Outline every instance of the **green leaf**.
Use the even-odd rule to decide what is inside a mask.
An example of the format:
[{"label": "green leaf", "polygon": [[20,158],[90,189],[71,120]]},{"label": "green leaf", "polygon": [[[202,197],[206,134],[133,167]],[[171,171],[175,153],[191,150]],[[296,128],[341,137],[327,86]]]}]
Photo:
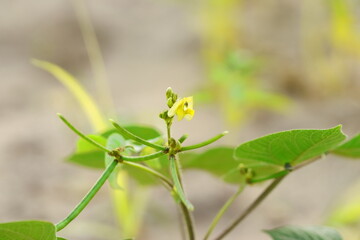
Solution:
[{"label": "green leaf", "polygon": [[[132,166],[128,165],[123,165],[122,164],[121,169],[125,171],[140,184],[145,186],[156,185],[162,183],[157,178],[150,174],[142,170]],[[146,165],[155,170],[161,173],[166,176],[170,176],[168,169],[168,160],[167,155],[165,155],[161,157],[160,158],[148,160],[146,161]],[[141,155],[146,155],[150,154],[154,152],[154,148],[146,147],[142,150]]]},{"label": "green leaf", "polygon": [[82,153],[78,154],[74,154],[70,156],[66,159],[66,161],[80,165],[96,169],[104,169],[105,166],[104,161],[104,152],[100,151],[93,151],[95,152]]},{"label": "green leaf", "polygon": [[276,229],[269,230],[265,230],[265,232],[271,236],[273,240],[342,240],[342,238],[339,233],[335,230],[331,228],[323,226],[301,227],[289,226],[285,226],[287,227],[274,228]]},{"label": "green leaf", "polygon": [[57,237],[57,240],[67,240],[67,239],[59,237]]},{"label": "green leaf", "polygon": [[[104,152],[99,150],[91,144],[82,139],[78,139],[77,148],[75,153],[68,157],[67,161],[92,168],[103,169],[107,163],[108,164],[112,162],[113,158],[106,153],[104,157]],[[127,171],[129,175],[143,185],[151,185],[161,183],[153,176],[132,166],[124,165],[118,165],[117,167],[109,178],[110,183],[113,188],[121,188],[117,182],[117,174],[119,170]],[[123,137],[113,129],[103,133],[100,135],[89,135],[87,136],[109,149],[114,149],[121,146],[122,147],[131,143],[127,139]],[[158,141],[162,141],[160,132],[153,128],[146,126],[129,125],[123,128],[147,140],[159,138]],[[158,159],[147,160],[146,164],[167,176],[169,176],[168,169],[168,161],[165,156]],[[137,153],[140,155],[147,155],[155,151],[145,146],[139,147],[136,148],[142,151]],[[130,155],[130,152],[125,151],[124,155]]]},{"label": "green leaf", "polygon": [[[77,148],[74,154],[70,155],[66,160],[69,162],[84,166],[93,168],[98,169],[105,169],[104,158],[104,152],[95,147],[83,139],[80,138],[77,143]],[[127,130],[147,140],[157,138],[161,136],[160,132],[154,128],[146,126],[134,125],[129,125],[124,127]],[[86,135],[97,142],[102,145],[105,146],[107,142],[107,138],[114,133],[118,133],[115,129],[111,129],[99,135]]]},{"label": "green leaf", "polygon": [[[156,138],[161,136],[162,135],[161,132],[154,128],[149,126],[139,125],[128,125],[123,127],[130,132],[144,139],[148,140]],[[111,129],[109,130],[104,132],[100,135],[106,138],[110,136],[110,135],[114,133],[118,133],[116,129]]]},{"label": "green leaf", "polygon": [[333,151],[335,154],[350,158],[360,158],[360,134],[358,134],[358,135],[341,145],[334,150]]},{"label": "green leaf", "polygon": [[253,182],[255,182],[275,178],[285,170],[291,166],[295,166],[307,160],[309,160],[322,155],[333,149],[343,141],[346,137],[341,130],[341,126],[340,125],[336,127],[324,130],[293,130],[276,133],[265,136],[242,144],[235,149],[234,156],[247,168],[251,169],[253,176]]},{"label": "green leaf", "polygon": [[156,129],[152,127],[147,126],[129,125],[128,125],[124,127],[126,130],[144,139],[148,140],[156,138],[161,136],[162,135],[161,132]]},{"label": "green leaf", "polygon": [[[75,153],[68,157],[67,161],[78,164],[84,166],[93,168],[102,169],[105,167],[104,160],[104,152],[99,150],[98,148],[81,138],[80,138],[77,143],[77,147]],[[103,137],[98,135],[89,135],[87,136],[102,145],[106,145],[106,138]]]},{"label": "green leaf", "polygon": [[74,96],[77,99],[88,118],[91,122],[94,129],[100,131],[106,129],[107,125],[103,118],[103,116],[94,100],[76,78],[66,71],[60,67],[52,63],[35,59],[32,59],[32,64],[50,73],[68,89]]},{"label": "green leaf", "polygon": [[[76,152],[79,153],[90,152],[100,150],[92,144],[91,144],[85,140],[81,138],[80,138],[77,143],[77,147]],[[107,142],[105,138],[101,136],[97,135],[88,135],[89,138],[100,144],[104,146],[106,143]]]},{"label": "green leaf", "polygon": [[290,164],[294,166],[302,162],[321,155],[333,149],[343,141],[346,137],[341,130],[341,125],[330,129],[322,130],[293,130],[276,133],[265,136],[242,144],[235,149],[235,157],[240,160],[258,161],[280,166],[284,166],[286,164]]},{"label": "green leaf", "polygon": [[52,223],[40,221],[23,221],[19,222],[15,222],[5,223],[0,224],[0,239],[3,240],[56,240],[55,227]]},{"label": "green leaf", "polygon": [[233,153],[234,149],[230,147],[217,147],[208,150],[200,154],[192,153],[183,153],[179,155],[183,170],[184,169],[196,169],[206,171],[212,174],[221,178],[225,181],[231,183],[242,183],[244,176],[240,173],[239,166],[239,162],[234,159]]}]

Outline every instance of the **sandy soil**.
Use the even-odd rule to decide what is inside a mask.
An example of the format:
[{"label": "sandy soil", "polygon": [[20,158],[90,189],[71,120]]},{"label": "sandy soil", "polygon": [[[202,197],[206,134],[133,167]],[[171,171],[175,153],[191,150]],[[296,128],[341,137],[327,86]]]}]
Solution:
[{"label": "sandy soil", "polygon": [[[73,150],[76,137],[57,119],[56,112],[62,113],[87,132],[91,132],[90,126],[76,102],[64,88],[49,75],[31,66],[28,60],[33,57],[56,62],[80,78],[90,91],[95,92],[95,85],[91,83],[90,66],[71,4],[67,1],[1,1],[3,7],[0,11],[0,133],[0,222],[28,219],[40,219],[56,222],[63,218],[81,198],[97,178],[100,172],[74,166],[61,161]],[[100,5],[90,0],[90,9],[101,44],[117,113],[125,121],[132,120],[141,123],[151,124],[163,129],[162,123],[157,114],[164,106],[163,91],[169,86],[184,95],[191,94],[204,80],[199,54],[199,37],[192,23],[192,12],[178,1],[124,1],[109,0]],[[302,224],[306,225],[321,224],[341,193],[354,181],[359,179],[360,164],[355,161],[345,161],[335,157],[330,157],[291,175],[228,239],[249,239],[264,240],[269,238],[259,231],[285,224]],[[360,131],[360,105],[358,99],[341,96],[325,100],[315,99],[311,100],[295,99],[291,109],[285,115],[277,115],[266,112],[259,112],[239,131],[232,131],[220,144],[238,143],[276,131],[298,128],[327,128],[342,123],[344,127],[344,132],[351,136]],[[195,216],[199,235],[203,234],[219,206],[236,190],[236,186],[228,186],[205,173],[192,171],[185,174],[185,184],[189,197],[196,206]],[[87,209],[62,235],[72,240],[118,240],[108,189],[104,188]],[[153,200],[146,213],[144,229],[139,239],[180,239],[176,214],[171,199],[163,189],[157,187],[152,195]],[[193,143],[214,135],[227,128],[216,107],[205,106],[198,108],[194,121],[177,123],[173,134],[192,133],[188,141]],[[219,225],[220,230],[256,197],[264,186],[248,188]]]}]

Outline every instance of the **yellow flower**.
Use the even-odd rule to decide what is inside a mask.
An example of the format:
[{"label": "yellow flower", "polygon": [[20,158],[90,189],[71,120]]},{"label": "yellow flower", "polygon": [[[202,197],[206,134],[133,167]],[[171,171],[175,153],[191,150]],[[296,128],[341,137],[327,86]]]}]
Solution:
[{"label": "yellow flower", "polygon": [[179,122],[181,120],[185,117],[185,119],[190,120],[193,118],[195,112],[193,109],[193,98],[192,96],[190,97],[186,97],[179,100],[175,102],[173,106],[169,109],[168,114],[169,117],[173,117],[176,114],[178,117]]}]

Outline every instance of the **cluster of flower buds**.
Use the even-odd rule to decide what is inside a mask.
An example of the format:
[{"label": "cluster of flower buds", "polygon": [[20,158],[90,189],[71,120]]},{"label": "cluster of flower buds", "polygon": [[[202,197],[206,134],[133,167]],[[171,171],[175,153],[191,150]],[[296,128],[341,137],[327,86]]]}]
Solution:
[{"label": "cluster of flower buds", "polygon": [[192,119],[195,112],[193,109],[193,97],[187,97],[180,99],[178,99],[178,95],[172,91],[173,90],[169,87],[166,91],[167,104],[169,108],[169,109],[159,114],[161,115],[158,116],[168,122],[172,120],[175,115],[177,115],[179,121],[186,117],[187,121]]},{"label": "cluster of flower buds", "polygon": [[174,104],[177,100],[178,96],[177,94],[173,92],[171,87],[168,87],[166,91],[167,104],[169,108],[173,107]]}]

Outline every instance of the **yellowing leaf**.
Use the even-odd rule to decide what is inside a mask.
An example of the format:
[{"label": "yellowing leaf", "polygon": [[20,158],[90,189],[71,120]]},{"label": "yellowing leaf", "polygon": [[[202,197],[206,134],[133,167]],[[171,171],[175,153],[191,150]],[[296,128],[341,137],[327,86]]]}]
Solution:
[{"label": "yellowing leaf", "polygon": [[101,113],[93,98],[88,94],[84,88],[75,77],[60,67],[56,65],[49,62],[33,59],[32,64],[48,72],[54,76],[58,80],[73,94],[80,104],[87,116],[90,120],[93,127],[96,131],[101,131],[106,129],[106,123],[103,118]]}]

